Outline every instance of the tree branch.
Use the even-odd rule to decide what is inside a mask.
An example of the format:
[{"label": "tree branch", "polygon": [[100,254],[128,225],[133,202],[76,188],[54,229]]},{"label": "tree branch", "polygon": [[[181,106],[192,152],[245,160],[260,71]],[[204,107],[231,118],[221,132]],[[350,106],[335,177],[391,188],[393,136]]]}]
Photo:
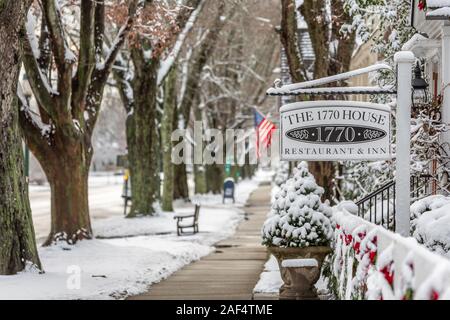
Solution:
[{"label": "tree branch", "polygon": [[94,41],[95,29],[95,12],[96,6],[101,6],[104,4],[100,1],[95,3],[91,0],[81,0],[80,13],[80,38],[79,42],[80,44],[78,66],[76,76],[74,80],[74,86],[73,93],[74,91],[72,115],[77,118],[84,110],[85,99],[90,82],[91,77],[95,64],[95,45]]},{"label": "tree branch", "polygon": [[131,112],[134,106],[134,101],[133,90],[131,86],[130,80],[128,79],[129,75],[127,68],[123,63],[123,59],[118,59],[114,65],[118,68],[113,67],[113,75],[116,82],[118,91],[125,109],[127,113]]},{"label": "tree branch", "polygon": [[45,74],[49,79],[51,75],[51,66],[52,62],[51,51],[51,44],[50,37],[44,15],[42,15],[42,19],[40,35],[39,40],[39,52],[40,54],[37,60],[40,68]]},{"label": "tree branch", "polygon": [[51,139],[50,135],[46,137],[43,133],[43,129],[35,122],[30,111],[30,108],[22,92],[21,86],[19,84],[17,92],[18,97],[19,119],[21,129],[24,136],[27,144],[30,148],[34,154],[45,154],[51,151]]},{"label": "tree branch", "polygon": [[181,31],[178,36],[174,46],[171,51],[168,55],[167,58],[162,61],[158,73],[158,86],[161,85],[177,59],[186,38],[193,26],[204,6],[205,2],[204,0],[189,0],[186,4],[187,8],[182,9],[179,14],[176,21],[178,26]]},{"label": "tree branch", "polygon": [[298,29],[296,11],[296,0],[281,0],[282,6],[282,14],[280,38],[284,48],[288,62],[290,72],[293,82],[302,82],[306,80],[303,75],[302,71],[304,68],[301,57],[300,50],[298,44]]},{"label": "tree branch", "polygon": [[71,52],[66,46],[63,28],[61,21],[60,11],[57,7],[55,0],[42,0],[44,13],[50,36],[52,43],[52,49],[58,72],[58,90],[62,99],[67,103],[63,103],[63,105],[67,105],[67,112],[69,107],[68,102],[72,92],[71,93],[72,70],[71,66],[75,58]]},{"label": "tree branch", "polygon": [[94,35],[96,62],[100,62],[103,56],[103,49],[105,25],[105,7],[104,0],[97,0],[95,10],[95,33]]},{"label": "tree branch", "polygon": [[232,4],[232,6],[225,20],[223,16],[225,9],[225,1],[220,1],[217,13],[213,25],[207,33],[193,61],[193,66],[189,73],[186,83],[186,91],[182,98],[182,101],[180,102],[181,112],[186,123],[188,122],[192,106],[198,94],[199,80],[203,69],[214,50],[220,33],[227,22],[229,20],[233,17],[237,7],[236,3]]},{"label": "tree branch", "polygon": [[128,11],[129,11],[129,15],[126,22],[121,28],[112,44],[106,57],[104,63],[98,65],[94,71],[93,79],[102,79],[96,81],[105,81],[109,74],[118,54],[122,47],[133,25],[135,18],[136,18],[137,6],[139,2],[138,0],[133,0],[130,4]]},{"label": "tree branch", "polygon": [[26,39],[22,39],[21,44],[23,55],[23,63],[25,68],[29,83],[35,97],[40,108],[44,110],[46,114],[45,116],[56,119],[56,111],[54,107],[55,101],[55,97],[59,94],[53,90],[45,75],[41,71],[35,56],[34,55],[27,35]]},{"label": "tree branch", "polygon": [[329,68],[329,31],[328,20],[325,15],[327,11],[326,8],[326,0],[305,0],[303,4],[300,6],[300,10],[308,26],[308,31],[310,36],[316,59],[314,65],[314,77],[319,78],[327,76]]},{"label": "tree branch", "polygon": [[[104,87],[112,69],[112,67],[128,35],[131,30],[136,17],[138,6],[142,2],[138,0],[131,0],[128,10],[129,14],[126,22],[121,28],[112,44],[103,64],[97,65],[94,69],[91,76],[92,80],[88,89],[86,110],[88,111],[89,117],[86,122],[88,129],[92,131],[98,117],[101,100]],[[99,46],[99,43],[95,44]]]}]

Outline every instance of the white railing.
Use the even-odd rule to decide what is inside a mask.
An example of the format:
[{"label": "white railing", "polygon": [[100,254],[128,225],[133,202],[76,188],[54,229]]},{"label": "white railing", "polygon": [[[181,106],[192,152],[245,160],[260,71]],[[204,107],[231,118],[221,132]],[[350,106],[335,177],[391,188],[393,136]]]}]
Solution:
[{"label": "white railing", "polygon": [[406,238],[360,218],[353,214],[357,208],[353,203],[345,202],[335,208],[334,217],[336,225],[332,269],[332,273],[337,284],[336,294],[342,299],[402,299],[427,300],[450,299],[450,261],[420,245],[414,238]]}]

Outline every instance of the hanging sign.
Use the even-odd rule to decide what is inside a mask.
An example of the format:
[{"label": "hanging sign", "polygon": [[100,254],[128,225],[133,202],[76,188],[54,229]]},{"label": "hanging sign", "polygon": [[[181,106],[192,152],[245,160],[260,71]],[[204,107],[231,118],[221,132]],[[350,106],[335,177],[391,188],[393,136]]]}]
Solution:
[{"label": "hanging sign", "polygon": [[391,114],[389,106],[364,102],[346,101],[314,101],[293,103],[283,106],[280,110],[280,132],[281,136],[280,143],[281,160],[301,160],[324,161],[349,160],[383,160],[391,158],[391,132],[390,128]]}]

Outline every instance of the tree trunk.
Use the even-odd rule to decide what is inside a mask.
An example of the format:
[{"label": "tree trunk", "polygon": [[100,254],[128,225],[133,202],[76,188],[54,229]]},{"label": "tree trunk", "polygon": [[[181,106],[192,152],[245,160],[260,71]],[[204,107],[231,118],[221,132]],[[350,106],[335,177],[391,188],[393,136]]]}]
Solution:
[{"label": "tree trunk", "polygon": [[335,171],[334,169],[335,167],[333,162],[325,162],[313,161],[308,163],[309,166],[309,170],[314,176],[318,185],[324,188],[325,191],[322,197],[322,200],[328,200],[333,204],[333,196]]},{"label": "tree trunk", "polygon": [[294,82],[300,82],[305,81],[304,73],[305,74],[304,66],[301,57],[298,41],[299,37],[298,34],[298,22],[296,11],[296,0],[281,0],[282,7],[281,11],[282,15],[280,35],[280,38],[286,53],[291,77]]},{"label": "tree trunk", "polygon": [[183,199],[181,200],[188,201],[189,199],[189,191],[187,181],[187,177],[186,166],[185,164],[182,164],[178,165],[174,165],[174,186],[173,199],[176,200]]},{"label": "tree trunk", "polygon": [[330,62],[330,39],[329,22],[327,18],[327,1],[323,0],[305,0],[300,7],[300,11],[304,18],[308,26],[308,32],[310,36],[316,59],[314,63],[314,77],[319,78],[327,76],[328,74]]},{"label": "tree trunk", "polygon": [[[178,200],[180,199],[185,201],[189,201],[189,190],[187,180],[186,163],[182,163],[177,165],[173,165],[174,174],[173,191],[173,199]],[[181,111],[176,108],[173,117],[173,128],[178,128],[179,116],[183,116]]]},{"label": "tree trunk", "polygon": [[195,194],[205,194],[208,192],[207,191],[206,170],[204,165],[194,165],[194,174],[195,190]]},{"label": "tree trunk", "polygon": [[40,261],[38,256],[26,182],[23,173],[23,154],[21,148],[21,142],[18,123],[18,105],[16,93],[21,60],[19,50],[19,31],[21,27],[29,5],[29,1],[4,1],[0,2],[0,56],[2,60],[0,67],[0,275],[11,275],[24,270],[28,264],[32,264],[41,269]]},{"label": "tree trunk", "polygon": [[[305,0],[299,8],[308,26],[308,30],[316,58],[314,65],[314,77],[316,79],[348,71],[355,42],[355,33],[344,36],[340,32],[342,24],[347,23],[351,23],[351,19],[343,7],[343,2],[340,0],[334,0],[330,2],[330,10],[333,17],[333,22],[331,30],[329,29],[327,15],[327,1],[321,0]],[[329,200],[333,203],[335,169],[334,162],[309,162],[309,170],[315,176],[317,183],[325,189],[324,200]],[[330,43],[337,47],[332,53],[330,50]],[[336,99],[336,97],[326,97],[331,98]]]},{"label": "tree trunk", "polygon": [[76,243],[79,240],[92,238],[92,231],[89,212],[88,197],[88,176],[90,159],[86,159],[81,150],[75,148],[64,153],[57,151],[53,156],[54,161],[47,161],[44,167],[48,177],[51,190],[51,233],[44,245],[50,245],[56,241],[65,241],[70,244]]},{"label": "tree trunk", "polygon": [[222,192],[222,189],[224,177],[223,166],[220,166],[216,164],[212,164],[214,165],[207,165],[206,168],[206,179],[207,191],[208,193],[219,194]]},{"label": "tree trunk", "polygon": [[[194,172],[195,190],[195,194],[205,194],[208,192],[207,187],[206,169],[204,164],[202,163],[200,164],[194,164]],[[195,121],[198,122],[202,123],[203,119],[203,115],[198,103],[194,105],[194,113]],[[203,137],[201,141],[202,145],[200,146],[199,146],[203,153],[204,142],[203,144]],[[202,127],[202,137],[204,136],[203,125]],[[199,143],[199,141],[195,142]],[[202,160],[203,162],[203,157]]]},{"label": "tree trunk", "polygon": [[129,165],[131,181],[132,203],[131,209],[128,217],[134,217],[140,215],[153,215],[156,211],[156,206],[159,199],[160,178],[159,175],[159,154],[160,156],[158,133],[156,124],[157,72],[159,63],[153,62],[148,62],[142,70],[140,70],[133,83],[134,101],[134,109],[127,121],[127,138],[129,154]]},{"label": "tree trunk", "polygon": [[177,104],[176,97],[177,99],[176,85],[177,77],[176,66],[173,66],[166,80],[164,91],[165,95],[164,108],[164,112],[162,120],[161,132],[162,142],[163,162],[164,180],[163,185],[162,208],[165,211],[173,212],[173,202],[174,170],[171,157],[172,151],[172,144],[171,137],[173,129],[173,118]]},{"label": "tree trunk", "polygon": [[241,171],[242,173],[241,175],[242,179],[250,179],[254,176],[255,166],[247,163],[242,167]]}]

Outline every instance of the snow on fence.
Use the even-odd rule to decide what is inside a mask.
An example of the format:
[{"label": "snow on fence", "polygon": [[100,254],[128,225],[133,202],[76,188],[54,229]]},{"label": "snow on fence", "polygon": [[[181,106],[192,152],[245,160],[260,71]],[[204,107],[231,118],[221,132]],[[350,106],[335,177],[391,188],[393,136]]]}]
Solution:
[{"label": "snow on fence", "polygon": [[357,208],[355,204],[350,202],[343,202],[335,208],[334,217],[335,228],[334,237],[334,251],[329,268],[331,285],[337,298],[341,299],[408,300],[427,300],[450,299],[450,261],[430,251],[416,242],[414,238],[405,238],[356,216]]}]

